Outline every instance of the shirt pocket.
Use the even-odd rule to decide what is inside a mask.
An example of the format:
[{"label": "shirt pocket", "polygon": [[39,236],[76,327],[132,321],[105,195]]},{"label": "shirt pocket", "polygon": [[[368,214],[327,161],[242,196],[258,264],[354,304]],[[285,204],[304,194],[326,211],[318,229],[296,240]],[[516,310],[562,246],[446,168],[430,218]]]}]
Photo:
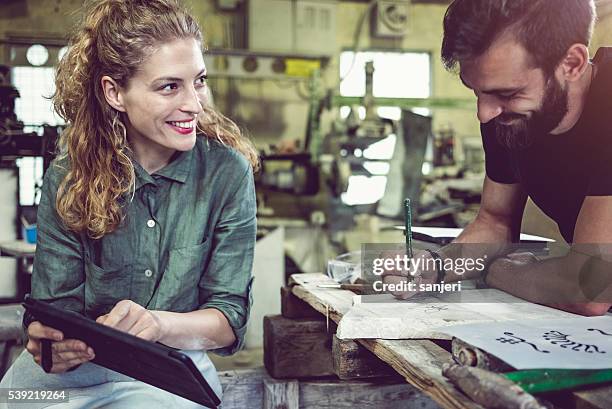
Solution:
[{"label": "shirt pocket", "polygon": [[121,300],[130,298],[131,282],[131,278],[128,266],[112,269],[103,269],[90,261],[85,262],[85,272],[86,276],[85,285],[85,310],[90,317],[96,318],[100,315],[107,313]]},{"label": "shirt pocket", "polygon": [[211,253],[211,241],[208,240],[203,243],[197,245],[174,249],[170,250],[168,260],[167,267],[160,282],[158,289],[159,292],[156,304],[157,308],[170,311],[181,312],[194,311],[198,305],[198,282],[210,259]]}]

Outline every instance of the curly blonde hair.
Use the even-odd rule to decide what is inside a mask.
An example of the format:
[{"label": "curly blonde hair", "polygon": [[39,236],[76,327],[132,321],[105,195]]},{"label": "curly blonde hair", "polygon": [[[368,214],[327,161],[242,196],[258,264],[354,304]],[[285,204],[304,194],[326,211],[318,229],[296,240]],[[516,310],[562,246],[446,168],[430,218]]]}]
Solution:
[{"label": "curly blonde hair", "polygon": [[[60,158],[66,158],[70,166],[58,189],[56,208],[66,227],[77,232],[86,232],[89,237],[98,239],[115,230],[124,218],[121,206],[121,197],[133,189],[135,176],[130,149],[121,115],[106,102],[100,80],[105,75],[111,76],[120,86],[125,87],[138,68],[160,44],[178,39],[192,38],[202,44],[202,35],[199,25],[176,0],[100,0],[91,5],[71,39],[69,50],[59,63],[56,75],[56,91],[53,97],[54,110],[69,124],[59,140]],[[197,126],[199,132],[237,150],[245,156],[255,169],[259,168],[258,155],[251,142],[243,135],[236,124],[212,108],[203,105],[203,113],[198,117]]]}]

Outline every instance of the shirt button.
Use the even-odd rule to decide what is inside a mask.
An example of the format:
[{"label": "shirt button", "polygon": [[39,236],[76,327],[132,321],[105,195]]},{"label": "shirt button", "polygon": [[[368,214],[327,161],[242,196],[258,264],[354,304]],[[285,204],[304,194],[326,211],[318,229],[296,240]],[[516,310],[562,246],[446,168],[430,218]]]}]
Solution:
[{"label": "shirt button", "polygon": [[153,273],[152,272],[150,269],[146,269],[144,273],[146,277],[151,277]]},{"label": "shirt button", "polygon": [[155,225],[155,221],[151,219],[147,221],[147,226],[151,228],[153,228]]}]

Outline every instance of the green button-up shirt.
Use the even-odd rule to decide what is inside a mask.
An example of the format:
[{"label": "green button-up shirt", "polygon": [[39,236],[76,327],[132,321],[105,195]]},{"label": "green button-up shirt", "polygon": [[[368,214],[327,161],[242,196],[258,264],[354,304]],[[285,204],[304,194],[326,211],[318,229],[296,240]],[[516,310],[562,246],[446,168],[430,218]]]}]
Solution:
[{"label": "green button-up shirt", "polygon": [[121,299],[130,299],[148,309],[185,312],[214,307],[226,316],[238,339],[232,346],[214,351],[221,354],[233,353],[242,346],[251,302],[251,272],[256,232],[256,203],[252,169],[246,159],[235,150],[200,136],[193,150],[180,153],[164,168],[150,175],[138,164],[134,162],[136,177],[135,193],[126,196],[124,206],[125,220],[117,230],[97,241],[70,231],[63,225],[55,207],[57,189],[67,171],[55,161],[45,175],[37,219],[38,239],[32,278],[32,296],[94,318],[106,313]]}]

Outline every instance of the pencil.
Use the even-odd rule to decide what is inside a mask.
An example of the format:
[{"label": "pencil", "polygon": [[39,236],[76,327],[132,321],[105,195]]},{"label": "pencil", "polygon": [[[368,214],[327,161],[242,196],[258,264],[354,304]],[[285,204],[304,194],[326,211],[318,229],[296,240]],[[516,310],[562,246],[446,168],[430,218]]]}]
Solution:
[{"label": "pencil", "polygon": [[411,201],[408,197],[404,200],[405,220],[405,230],[406,250],[408,258],[413,258],[412,243],[412,229],[411,231],[412,225],[411,205]]}]

